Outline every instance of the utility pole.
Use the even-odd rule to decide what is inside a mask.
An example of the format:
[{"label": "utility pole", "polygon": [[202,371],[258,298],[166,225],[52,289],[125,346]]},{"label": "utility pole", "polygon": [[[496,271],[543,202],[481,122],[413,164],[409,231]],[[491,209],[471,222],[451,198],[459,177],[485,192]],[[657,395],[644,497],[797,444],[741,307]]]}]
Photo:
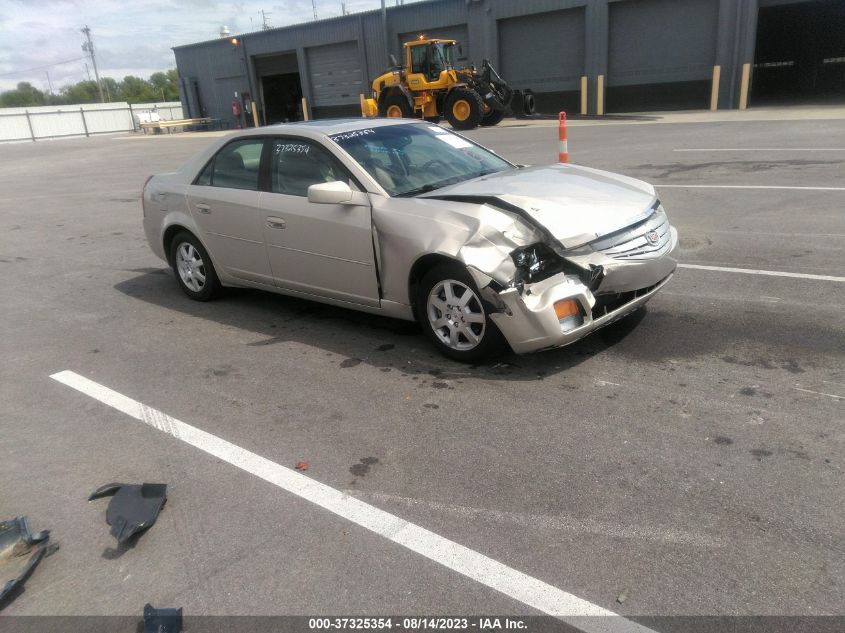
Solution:
[{"label": "utility pole", "polygon": [[82,46],[82,51],[89,53],[93,67],[101,101],[104,103],[105,101],[103,90],[98,71],[95,58],[94,48],[90,33],[90,29],[86,24],[80,31],[85,34],[87,41]]},{"label": "utility pole", "polygon": [[262,30],[268,30],[272,28],[268,21],[268,17],[272,13],[265,12],[262,8],[260,11],[262,18]]},{"label": "utility pole", "polygon": [[87,63],[84,63],[85,68],[88,81],[90,82],[91,80],[90,71]]},{"label": "utility pole", "polygon": [[313,16],[315,21],[318,20],[317,11],[317,7],[316,0],[312,0]]},{"label": "utility pole", "polygon": [[50,78],[49,73],[50,72],[45,70],[50,96],[51,94],[52,96],[53,92],[52,84]]}]

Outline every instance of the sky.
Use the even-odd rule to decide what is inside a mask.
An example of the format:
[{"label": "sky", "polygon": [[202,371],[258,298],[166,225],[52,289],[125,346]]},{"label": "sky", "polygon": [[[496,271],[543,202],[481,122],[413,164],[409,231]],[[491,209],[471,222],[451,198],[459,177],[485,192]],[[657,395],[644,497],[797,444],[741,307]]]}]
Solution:
[{"label": "sky", "polygon": [[[269,25],[277,27],[313,20],[312,0],[219,1],[215,0],[0,0],[0,90],[12,89],[21,81],[27,81],[45,92],[49,88],[47,74],[56,93],[62,86],[86,79],[85,53],[80,49],[85,37],[79,30],[86,24],[90,26],[100,75],[121,79],[128,74],[146,78],[154,72],[176,68],[171,47],[218,37],[221,26],[226,25],[233,34],[261,29],[261,8],[267,13]],[[316,0],[318,19],[341,15],[341,0]],[[344,0],[348,11],[352,13],[380,8],[382,0]],[[396,4],[398,0],[387,0],[388,7]]]}]

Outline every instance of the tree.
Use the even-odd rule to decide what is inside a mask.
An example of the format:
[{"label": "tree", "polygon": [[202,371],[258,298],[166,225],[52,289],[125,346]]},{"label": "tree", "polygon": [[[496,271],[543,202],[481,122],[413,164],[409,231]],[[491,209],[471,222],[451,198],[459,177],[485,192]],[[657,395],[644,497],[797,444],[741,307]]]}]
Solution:
[{"label": "tree", "polygon": [[0,93],[0,106],[5,107],[16,107],[39,106],[44,105],[45,102],[44,93],[33,86],[28,82],[19,82],[15,90],[7,91]]},{"label": "tree", "polygon": [[64,86],[61,90],[62,101],[67,104],[74,104],[95,103],[99,101],[99,93],[96,82],[85,80],[72,85]]},{"label": "tree", "polygon": [[120,100],[126,101],[130,103],[141,103],[158,101],[160,98],[151,82],[146,81],[138,77],[131,76],[124,77],[119,86]]},{"label": "tree", "polygon": [[178,77],[177,73],[175,69],[171,69],[165,73],[159,72],[155,73],[150,76],[149,83],[154,89],[157,95],[156,100],[161,99],[165,101],[172,101],[179,100]]},{"label": "tree", "polygon": [[[167,101],[178,101],[180,97],[178,74],[174,68],[164,72],[153,73],[147,80],[134,76],[126,76],[120,82],[108,76],[101,79],[104,96],[114,102],[125,101],[131,103],[145,103]],[[18,83],[17,89],[0,93],[0,107],[22,107],[46,105],[68,105],[100,102],[100,93],[95,81],[87,80],[61,87],[59,94],[47,95],[27,82]]]}]

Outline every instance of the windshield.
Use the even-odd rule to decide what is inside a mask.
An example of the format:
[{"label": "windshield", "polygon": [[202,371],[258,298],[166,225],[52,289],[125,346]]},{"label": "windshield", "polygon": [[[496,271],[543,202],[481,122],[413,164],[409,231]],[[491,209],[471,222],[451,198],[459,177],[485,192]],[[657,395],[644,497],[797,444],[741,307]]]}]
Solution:
[{"label": "windshield", "polygon": [[443,49],[447,63],[450,68],[457,68],[456,59],[456,54],[457,46],[451,43],[443,44]]},{"label": "windshield", "polygon": [[513,165],[485,149],[434,124],[403,124],[364,129],[334,135],[330,138],[343,148],[392,196],[411,196],[489,174],[514,169]]}]

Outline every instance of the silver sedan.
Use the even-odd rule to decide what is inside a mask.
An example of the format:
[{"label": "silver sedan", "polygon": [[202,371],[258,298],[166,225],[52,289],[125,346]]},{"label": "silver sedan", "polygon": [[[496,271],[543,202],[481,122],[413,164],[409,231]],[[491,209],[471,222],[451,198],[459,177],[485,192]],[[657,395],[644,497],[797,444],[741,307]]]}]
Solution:
[{"label": "silver sedan", "polygon": [[492,355],[508,344],[517,354],[564,346],[638,309],[667,283],[675,270],[678,237],[651,185],[626,177],[575,165],[517,166],[462,136],[425,121],[349,119],[280,125],[237,132],[210,145],[175,172],[153,176],[145,184],[143,196],[144,228],[152,250],[174,269],[179,285],[190,298],[208,301],[224,286],[251,287],[418,322],[434,345],[451,358],[470,363]]}]

